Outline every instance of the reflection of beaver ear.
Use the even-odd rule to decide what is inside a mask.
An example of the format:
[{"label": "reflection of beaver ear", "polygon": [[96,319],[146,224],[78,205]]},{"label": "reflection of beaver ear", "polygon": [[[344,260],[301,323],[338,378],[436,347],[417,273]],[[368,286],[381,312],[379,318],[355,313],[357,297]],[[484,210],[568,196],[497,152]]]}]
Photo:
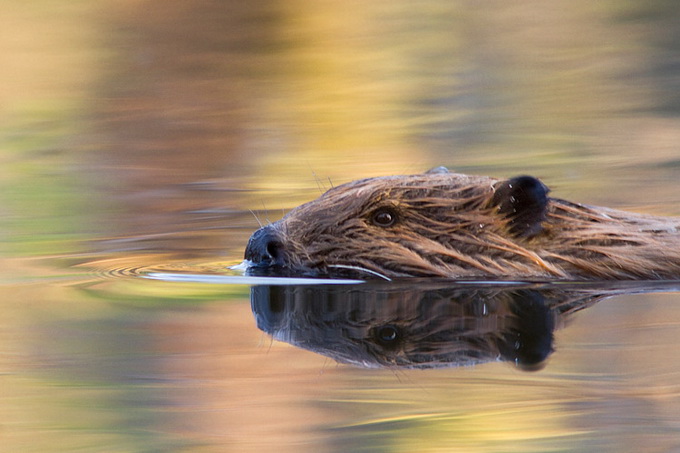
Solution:
[{"label": "reflection of beaver ear", "polygon": [[521,176],[499,182],[494,187],[494,192],[492,204],[498,208],[498,212],[506,216],[509,220],[509,228],[511,233],[518,236],[529,237],[539,233],[542,228],[541,224],[545,219],[547,210],[549,189],[538,179],[530,176]]},{"label": "reflection of beaver ear", "polygon": [[514,319],[509,329],[505,331],[499,340],[498,346],[503,360],[514,362],[520,368],[527,371],[533,371],[541,369],[549,355],[553,352],[553,333],[555,326],[555,321],[553,313],[546,305],[543,297],[538,291],[520,291],[514,295],[510,307],[513,313]]}]

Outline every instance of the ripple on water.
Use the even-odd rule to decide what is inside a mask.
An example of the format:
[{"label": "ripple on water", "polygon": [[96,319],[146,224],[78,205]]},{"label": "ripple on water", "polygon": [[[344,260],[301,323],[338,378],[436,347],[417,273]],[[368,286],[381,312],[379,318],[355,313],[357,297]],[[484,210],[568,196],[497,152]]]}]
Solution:
[{"label": "ripple on water", "polygon": [[272,285],[285,286],[292,285],[355,284],[362,283],[362,280],[340,279],[331,280],[327,279],[276,277],[246,276],[243,272],[243,266],[229,262],[182,261],[167,257],[156,255],[149,256],[127,256],[123,258],[111,258],[101,259],[82,264],[78,267],[90,269],[96,277],[105,279],[126,278],[142,278],[170,282],[181,282],[232,285]]}]

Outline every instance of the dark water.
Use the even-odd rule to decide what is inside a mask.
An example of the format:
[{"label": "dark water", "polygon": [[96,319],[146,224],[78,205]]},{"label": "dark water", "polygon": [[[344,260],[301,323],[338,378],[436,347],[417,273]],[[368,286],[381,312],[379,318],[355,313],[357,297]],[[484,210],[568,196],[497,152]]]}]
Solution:
[{"label": "dark water", "polygon": [[54,1],[0,4],[0,292],[0,451],[60,451],[279,452],[358,451],[413,452],[680,451],[680,296],[676,286],[438,286],[433,284],[298,286],[236,284],[226,267],[240,262],[250,232],[333,185],[361,177],[419,172],[442,164],[461,172],[498,176],[537,175],[561,198],[657,214],[680,214],[680,138],[680,8],[673,2],[500,2],[430,1],[418,2]]}]

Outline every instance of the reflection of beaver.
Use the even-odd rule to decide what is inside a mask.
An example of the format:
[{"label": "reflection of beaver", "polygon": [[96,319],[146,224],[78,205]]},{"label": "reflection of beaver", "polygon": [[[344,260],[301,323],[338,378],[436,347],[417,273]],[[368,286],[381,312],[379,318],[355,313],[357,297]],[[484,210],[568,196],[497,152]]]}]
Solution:
[{"label": "reflection of beaver", "polygon": [[444,168],[417,175],[373,178],[356,181],[333,188],[316,200],[296,208],[282,219],[256,231],[249,241],[245,255],[252,273],[280,273],[285,275],[378,276],[385,278],[414,276],[456,278],[621,279],[670,279],[680,277],[680,219],[647,216],[604,208],[581,205],[547,196],[548,190],[538,179],[526,176],[505,180],[451,173]]},{"label": "reflection of beaver", "polygon": [[459,287],[395,284],[385,287],[365,284],[356,286],[338,285],[252,287],[252,308],[259,328],[281,341],[331,357],[339,362],[368,367],[435,368],[477,364],[492,361],[509,361],[524,369],[539,369],[553,350],[553,331],[563,317],[591,305],[604,296],[592,291],[534,287],[518,288],[463,286]]}]

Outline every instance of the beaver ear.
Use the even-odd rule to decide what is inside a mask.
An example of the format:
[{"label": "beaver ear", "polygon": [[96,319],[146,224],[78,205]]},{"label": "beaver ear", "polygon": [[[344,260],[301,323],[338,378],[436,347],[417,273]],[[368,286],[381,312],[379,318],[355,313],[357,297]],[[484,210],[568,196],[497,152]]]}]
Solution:
[{"label": "beaver ear", "polygon": [[498,208],[498,212],[506,216],[509,220],[509,228],[511,233],[518,236],[529,237],[538,234],[542,228],[541,223],[545,220],[548,206],[548,189],[539,179],[529,176],[521,176],[499,182],[494,185],[494,193],[491,204]]}]

